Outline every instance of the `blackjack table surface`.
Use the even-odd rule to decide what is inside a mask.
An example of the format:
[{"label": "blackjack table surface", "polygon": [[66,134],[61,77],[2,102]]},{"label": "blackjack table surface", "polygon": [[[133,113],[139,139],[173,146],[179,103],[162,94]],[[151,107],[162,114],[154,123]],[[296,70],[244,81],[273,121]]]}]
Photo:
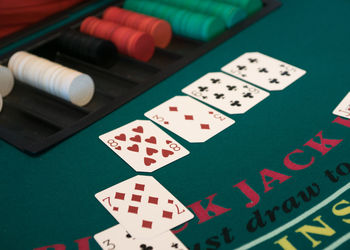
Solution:
[{"label": "blackjack table surface", "polygon": [[[350,4],[348,0],[329,1],[321,0],[281,0],[281,7],[220,44],[172,75],[104,117],[55,146],[37,155],[29,155],[0,139],[0,192],[1,196],[0,217],[0,249],[59,249],[100,249],[92,236],[118,223],[93,196],[100,191],[139,174],[152,176],[164,186],[194,214],[194,218],[173,230],[178,238],[190,249],[350,249],[350,121],[332,114],[333,110],[349,91],[350,23],[349,13]],[[220,68],[245,52],[260,52],[306,70],[306,74],[282,91],[271,91],[269,97],[244,114],[228,115],[236,123],[204,143],[190,143],[168,130],[161,128],[188,150],[190,154],[152,173],[138,173],[99,140],[100,135],[136,120],[147,120],[143,113],[175,96],[182,95],[182,88],[209,72],[220,72]]]}]

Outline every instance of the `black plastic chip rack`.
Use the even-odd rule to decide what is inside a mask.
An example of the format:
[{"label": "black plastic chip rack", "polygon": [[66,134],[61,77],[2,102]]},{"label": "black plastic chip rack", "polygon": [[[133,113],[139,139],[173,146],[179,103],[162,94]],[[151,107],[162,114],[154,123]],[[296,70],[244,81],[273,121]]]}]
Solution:
[{"label": "black plastic chip rack", "polygon": [[[103,66],[97,66],[58,52],[55,43],[61,33],[68,29],[78,30],[80,24],[84,17],[90,15],[101,16],[103,10],[110,5],[122,6],[123,1],[115,1],[99,8],[72,22],[10,51],[4,55],[0,56],[0,64],[7,65],[10,56],[17,51],[23,50],[59,63],[90,75],[95,83],[95,94],[91,102],[82,108],[24,84],[16,81],[14,89],[11,94],[4,99],[3,109],[0,115],[0,137],[17,148],[29,154],[39,154],[93,123],[171,75],[205,53],[252,24],[280,6],[282,4],[276,0],[264,0],[263,8],[258,12],[247,18],[209,42],[196,41],[178,36],[174,36],[169,46],[164,49],[157,48],[153,57],[149,62],[145,63],[119,54],[111,64]],[[0,40],[0,48],[8,45],[18,37],[35,33],[41,29],[61,20],[67,12],[64,12],[33,27],[4,39]],[[87,3],[68,10],[72,12],[87,6]]]}]

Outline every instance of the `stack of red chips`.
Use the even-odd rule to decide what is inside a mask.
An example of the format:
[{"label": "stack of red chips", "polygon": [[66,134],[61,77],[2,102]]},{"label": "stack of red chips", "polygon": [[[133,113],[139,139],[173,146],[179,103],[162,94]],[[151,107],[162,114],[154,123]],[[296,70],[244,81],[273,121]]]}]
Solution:
[{"label": "stack of red chips", "polygon": [[127,55],[134,58],[142,61],[146,61],[150,60],[154,53],[154,42],[152,36],[144,32],[140,31],[124,26],[119,25],[113,22],[108,21],[99,19],[95,17],[86,17],[80,27],[80,31],[82,32],[102,39],[109,40],[114,43],[117,48],[119,53]]},{"label": "stack of red chips", "polygon": [[137,30],[143,31],[151,35],[153,38],[156,46],[161,48],[165,48],[170,42],[172,36],[172,32],[170,24],[166,21],[161,19],[145,15],[135,12],[116,7],[109,7],[104,11],[103,15],[103,19],[114,22],[118,24],[130,27]]}]

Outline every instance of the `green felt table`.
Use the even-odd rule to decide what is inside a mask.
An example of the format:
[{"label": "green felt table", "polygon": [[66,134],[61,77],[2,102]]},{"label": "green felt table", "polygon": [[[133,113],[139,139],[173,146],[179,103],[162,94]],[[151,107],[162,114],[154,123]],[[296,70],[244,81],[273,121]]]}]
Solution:
[{"label": "green felt table", "polygon": [[[171,132],[165,131],[190,151],[189,155],[151,174],[196,215],[177,236],[189,249],[232,249],[243,246],[259,249],[322,249],[332,244],[339,245],[338,249],[349,249],[350,213],[349,209],[350,195],[349,185],[350,159],[350,124],[333,115],[332,111],[349,90],[350,0],[331,1],[321,0],[283,0],[280,8],[225,42],[178,72],[102,119],[39,156],[33,157],[21,152],[4,141],[0,141],[0,192],[1,196],[0,217],[0,249],[31,249],[54,245],[57,250],[68,249],[100,249],[91,236],[118,223],[94,197],[95,193],[138,174],[98,139],[99,135],[138,119],[147,119],[142,114],[175,95],[182,95],[181,89],[208,72],[217,72],[224,65],[247,51],[258,51],[307,70],[307,74],[282,91],[275,91],[264,101],[243,115],[228,115],[237,122],[205,143],[191,144]],[[245,183],[261,197],[256,204],[249,205],[250,200],[236,185]],[[264,168],[291,177],[284,181],[266,179],[265,188],[261,175],[269,175]],[[315,144],[320,143],[321,130],[324,144],[312,147],[304,144],[313,140]],[[295,165],[286,163],[288,154]]]}]

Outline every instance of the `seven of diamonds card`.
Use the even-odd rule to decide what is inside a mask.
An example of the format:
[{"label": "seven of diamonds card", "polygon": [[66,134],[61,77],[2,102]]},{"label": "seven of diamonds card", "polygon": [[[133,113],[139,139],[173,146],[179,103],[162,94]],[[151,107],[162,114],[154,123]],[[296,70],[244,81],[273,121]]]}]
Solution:
[{"label": "seven of diamonds card", "polygon": [[248,52],[239,57],[223,67],[221,70],[227,73],[252,83],[256,85],[271,91],[278,90],[282,90],[304,75],[306,71],[273,58],[265,55],[258,52]]},{"label": "seven of diamonds card", "polygon": [[133,168],[137,171],[146,172],[152,172],[160,168],[189,154],[189,151],[183,147],[154,124],[150,121],[144,120],[135,120],[135,121],[100,136],[99,137],[102,141],[125,161]]},{"label": "seven of diamonds card", "polygon": [[188,141],[192,143],[204,142],[219,133],[233,124],[234,124],[234,120],[199,102],[188,96],[176,96],[145,113],[145,116],[168,129]]},{"label": "seven of diamonds card", "polygon": [[240,114],[244,113],[269,96],[269,93],[228,75],[220,72],[216,72],[212,73],[209,73],[200,78],[183,89],[182,92],[200,100],[226,112],[230,114]]},{"label": "seven of diamonds card", "polygon": [[350,118],[350,91],[339,104],[333,111],[333,114],[341,116],[345,118]]},{"label": "seven of diamonds card", "polygon": [[161,250],[188,250],[184,245],[170,230],[165,232],[154,238],[148,239],[138,239],[134,237],[120,224],[118,224],[99,233],[93,236],[103,250],[123,250],[128,249]]},{"label": "seven of diamonds card", "polygon": [[98,193],[95,196],[98,200],[129,233],[136,238],[143,239],[154,237],[171,229],[186,222],[194,217],[192,213],[155,179],[150,176],[137,175]]}]

